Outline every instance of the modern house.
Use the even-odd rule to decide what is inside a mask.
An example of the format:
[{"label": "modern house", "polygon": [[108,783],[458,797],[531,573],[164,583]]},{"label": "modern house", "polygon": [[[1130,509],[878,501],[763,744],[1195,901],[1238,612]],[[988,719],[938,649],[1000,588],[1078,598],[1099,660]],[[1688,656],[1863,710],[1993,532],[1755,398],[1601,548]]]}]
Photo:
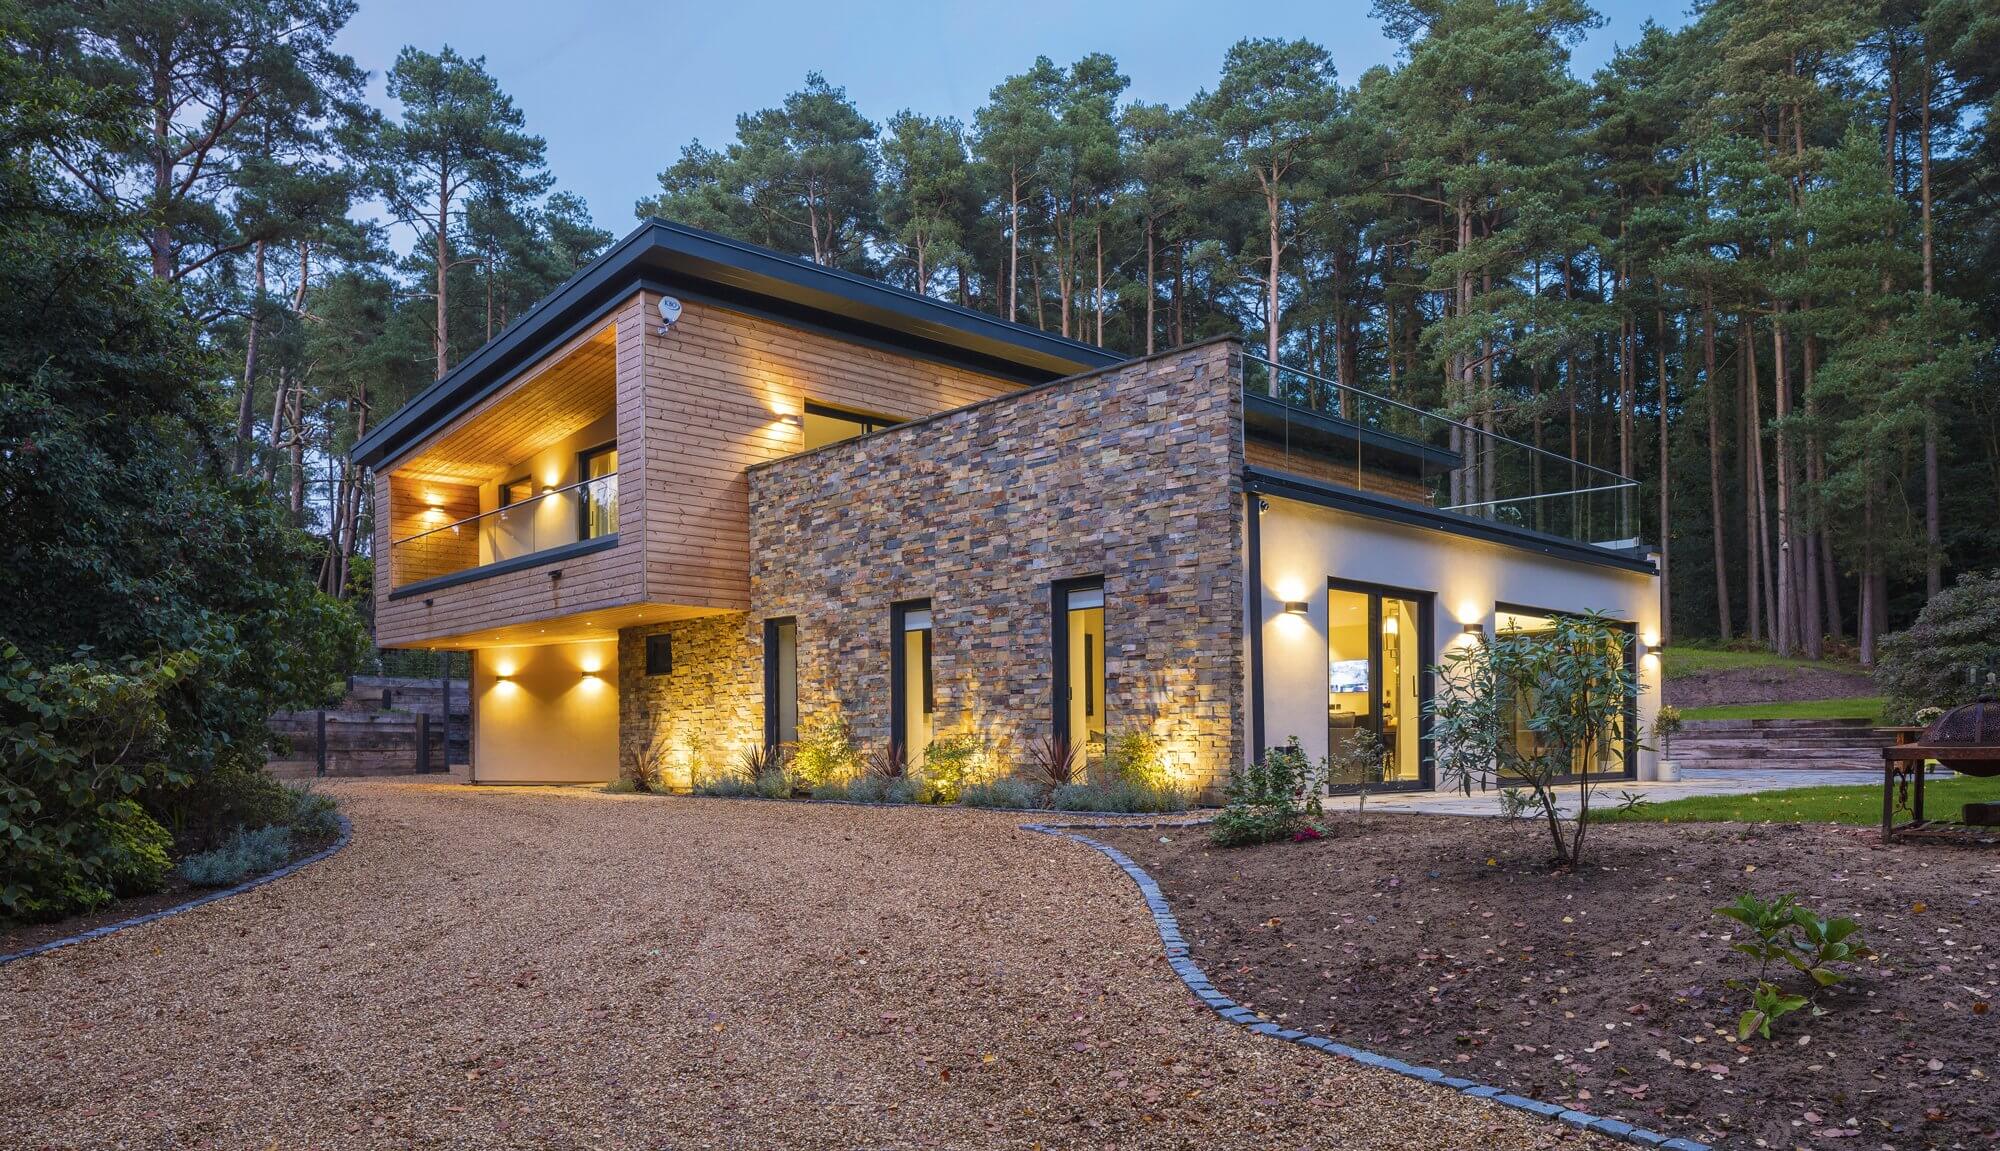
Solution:
[{"label": "modern house", "polygon": [[1315,756],[1363,728],[1383,737],[1389,786],[1434,787],[1423,716],[1433,663],[1469,633],[1542,626],[1558,613],[1603,610],[1631,627],[1644,688],[1622,748],[1578,769],[1631,776],[1644,756],[1634,737],[1658,702],[1659,576],[1629,530],[1629,480],[1308,374],[1273,368],[1225,337],[1135,359],[684,226],[644,224],[365,438],[352,454],[376,476],[376,625],[381,646],[473,651],[473,779],[483,783],[611,780],[632,754],[662,753],[679,782],[764,744],[789,742],[816,712],[838,707],[863,745],[904,747],[915,760],[937,735],[980,732],[1002,761],[1051,734],[1084,746],[1133,728],[1159,736],[1169,770],[1193,786],[1214,787],[1234,765],[1294,735]]}]

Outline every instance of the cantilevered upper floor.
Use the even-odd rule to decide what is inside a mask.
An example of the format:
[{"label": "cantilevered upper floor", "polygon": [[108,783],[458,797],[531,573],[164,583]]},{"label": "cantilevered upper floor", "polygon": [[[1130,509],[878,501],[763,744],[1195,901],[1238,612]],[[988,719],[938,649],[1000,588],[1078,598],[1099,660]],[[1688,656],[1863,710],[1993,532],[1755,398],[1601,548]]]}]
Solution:
[{"label": "cantilevered upper floor", "polygon": [[[1116,361],[1119,355],[694,229],[651,220],[363,439],[353,457],[375,472],[376,640],[385,646],[477,647],[592,638],[635,623],[748,608],[748,466]],[[671,325],[659,310],[665,296],[681,305]]]}]

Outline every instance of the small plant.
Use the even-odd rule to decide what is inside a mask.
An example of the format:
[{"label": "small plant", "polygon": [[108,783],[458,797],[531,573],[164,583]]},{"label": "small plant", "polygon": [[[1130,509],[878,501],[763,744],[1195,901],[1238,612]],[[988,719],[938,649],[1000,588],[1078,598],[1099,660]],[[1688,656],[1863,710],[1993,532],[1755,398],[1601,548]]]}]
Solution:
[{"label": "small plant", "polygon": [[877,747],[868,753],[862,764],[863,773],[883,779],[903,778],[909,774],[908,754],[902,744],[893,741]]},{"label": "small plant", "polygon": [[963,806],[991,808],[1026,809],[1037,807],[1042,801],[1042,791],[1028,781],[1009,777],[986,782],[979,782],[964,786],[957,801]]},{"label": "small plant", "polygon": [[1373,730],[1359,729],[1348,734],[1322,762],[1321,786],[1314,786],[1305,803],[1312,814],[1318,814],[1320,807],[1319,793],[1327,788],[1338,787],[1357,797],[1357,818],[1364,814],[1366,800],[1372,788],[1382,782],[1387,751],[1379,736]]},{"label": "small plant", "polygon": [[1615,810],[1629,814],[1636,813],[1651,803],[1643,793],[1622,790]]},{"label": "small plant", "polygon": [[1166,784],[1162,740],[1157,736],[1144,730],[1132,729],[1111,734],[1107,738],[1103,756],[1098,765],[1099,779],[1114,780],[1145,787],[1160,787]]},{"label": "small plant", "polygon": [[934,739],[927,748],[922,769],[923,783],[921,794],[925,802],[948,803],[957,802],[966,787],[981,781],[985,769],[987,746],[983,738],[972,732],[948,734]]},{"label": "small plant", "polygon": [[791,769],[808,788],[853,776],[859,764],[859,755],[853,740],[851,727],[845,715],[836,707],[829,707],[806,717],[800,725],[797,742],[791,754]]},{"label": "small plant", "polygon": [[[1714,911],[1747,927],[1750,937],[1731,944],[1731,949],[1758,961],[1750,1008],[1739,1019],[1739,1039],[1747,1039],[1752,1032],[1768,1038],[1771,1021],[1811,1004],[1816,1015],[1819,1011],[1811,996],[1848,978],[1838,969],[1875,954],[1859,937],[1859,923],[1848,917],[1825,918],[1803,906],[1790,893],[1768,901],[1746,892],[1733,904]],[[1808,996],[1789,995],[1768,977],[1773,964],[1783,964],[1806,976],[1812,984]],[[1744,987],[1743,981],[1731,981],[1731,986]]]},{"label": "small plant", "polygon": [[782,799],[791,797],[795,789],[795,777],[782,769],[772,769],[765,771],[757,776],[755,782],[755,793],[763,798]]},{"label": "small plant", "polygon": [[1031,741],[1024,771],[1026,778],[1046,791],[1078,781],[1084,767],[1084,757],[1080,748],[1064,737],[1045,735]]},{"label": "small plant", "polygon": [[758,795],[756,778],[733,772],[701,778],[695,783],[692,789],[694,795],[718,797],[740,797]]},{"label": "small plant", "polygon": [[1658,755],[1660,759],[1671,760],[1671,743],[1673,738],[1685,725],[1683,714],[1679,708],[1672,705],[1664,705],[1659,708],[1653,726],[1653,732],[1658,744]]},{"label": "small plant", "polygon": [[786,746],[760,743],[746,748],[738,757],[737,774],[753,782],[772,771],[782,772],[787,768],[789,758]]},{"label": "small plant", "polygon": [[1225,847],[1273,842],[1289,838],[1306,822],[1308,797],[1314,791],[1313,766],[1294,735],[1284,747],[1269,749],[1251,764],[1234,769],[1225,788],[1226,807],[1213,821],[1209,836],[1212,843]]},{"label": "small plant", "polygon": [[[665,765],[671,746],[671,736],[668,732],[656,731],[630,751],[622,768],[619,782],[624,786],[618,790],[642,793],[659,793],[665,791]],[[691,771],[691,777],[700,773]]]},{"label": "small plant", "polygon": [[908,776],[885,776],[871,772],[856,777],[848,783],[846,797],[851,802],[863,803],[896,804],[913,803],[917,801],[916,786]]},{"label": "small plant", "polygon": [[179,871],[190,884],[200,887],[222,887],[234,885],[249,877],[276,869],[289,858],[291,851],[291,831],[289,827],[273,825],[252,831],[238,829],[220,848],[187,856],[180,862]]},{"label": "small plant", "polygon": [[1516,821],[1527,818],[1535,814],[1537,810],[1536,797],[1522,788],[1508,787],[1500,790],[1497,796],[1499,813],[1503,820]]},{"label": "small plant", "polygon": [[1917,710],[1912,717],[1914,724],[1927,729],[1945,714],[1946,709],[1935,706],[1927,706]]}]

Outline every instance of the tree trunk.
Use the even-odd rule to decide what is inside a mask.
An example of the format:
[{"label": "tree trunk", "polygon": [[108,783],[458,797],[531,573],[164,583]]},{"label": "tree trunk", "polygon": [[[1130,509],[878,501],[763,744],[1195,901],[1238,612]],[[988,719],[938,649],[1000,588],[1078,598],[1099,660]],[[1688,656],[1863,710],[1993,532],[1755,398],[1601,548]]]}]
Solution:
[{"label": "tree trunk", "polygon": [[1275,173],[1265,187],[1268,225],[1269,266],[1267,272],[1267,357],[1274,368],[1271,374],[1272,394],[1276,395],[1280,337],[1279,332],[1279,274],[1281,250],[1279,216],[1280,206]]},{"label": "tree trunk", "polygon": [[1720,391],[1715,376],[1715,322],[1712,287],[1705,284],[1703,303],[1703,344],[1704,366],[1703,389],[1708,429],[1709,478],[1711,490],[1711,530],[1716,584],[1718,635],[1724,642],[1732,638],[1732,617],[1724,531],[1724,501],[1722,479],[1722,445],[1719,416]]},{"label": "tree trunk", "polygon": [[1145,229],[1146,261],[1146,324],[1145,351],[1148,356],[1155,354],[1156,320],[1155,220],[1150,215],[1146,218]]},{"label": "tree trunk", "polygon": [[[1935,396],[1926,396],[1924,402],[1924,425],[1923,452],[1926,559],[1925,564],[1927,597],[1934,598],[1942,591],[1942,558],[1938,416]],[[1927,35],[1923,39],[1920,126],[1920,172],[1921,242],[1923,295],[1927,316],[1934,291],[1934,245],[1932,211],[1931,161],[1932,156],[1931,95],[1933,65]]]},{"label": "tree trunk", "polygon": [[1661,612],[1660,636],[1662,643],[1671,642],[1671,567],[1669,401],[1666,342],[1667,327],[1664,311],[1656,308],[1656,358],[1658,382],[1658,516],[1660,552]]},{"label": "tree trunk", "polygon": [[1790,395],[1782,306],[1774,307],[1772,326],[1774,411],[1776,423],[1776,459],[1777,547],[1776,588],[1777,654],[1790,657],[1796,649],[1799,630],[1797,591],[1797,556],[1793,546],[1795,539],[1795,497],[1792,472],[1791,435],[1787,428],[1787,419],[1790,414]]},{"label": "tree trunk", "polygon": [[449,187],[447,178],[441,174],[439,193],[439,212],[436,224],[436,271],[435,330],[436,376],[441,379],[449,369],[447,302],[450,251],[448,233]]},{"label": "tree trunk", "polygon": [[254,415],[254,388],[258,362],[262,309],[267,286],[265,241],[259,240],[253,246],[254,291],[246,340],[245,363],[238,406],[233,463],[233,471],[239,475],[247,473],[250,460],[250,447]]}]

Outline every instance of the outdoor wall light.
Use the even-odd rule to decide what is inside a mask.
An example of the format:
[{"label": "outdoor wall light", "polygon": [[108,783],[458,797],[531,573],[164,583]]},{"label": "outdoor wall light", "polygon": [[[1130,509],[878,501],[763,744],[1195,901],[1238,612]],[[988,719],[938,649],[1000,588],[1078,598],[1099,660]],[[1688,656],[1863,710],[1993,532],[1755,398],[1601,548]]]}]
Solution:
[{"label": "outdoor wall light", "polygon": [[794,428],[801,428],[803,424],[802,414],[795,412],[785,412],[778,415],[778,422]]},{"label": "outdoor wall light", "polygon": [[1466,622],[1463,626],[1463,634],[1476,641],[1483,640],[1484,636],[1484,629],[1481,621]]},{"label": "outdoor wall light", "polygon": [[1302,616],[1308,615],[1309,610],[1309,602],[1301,600],[1285,601],[1284,610],[1287,614]]}]

